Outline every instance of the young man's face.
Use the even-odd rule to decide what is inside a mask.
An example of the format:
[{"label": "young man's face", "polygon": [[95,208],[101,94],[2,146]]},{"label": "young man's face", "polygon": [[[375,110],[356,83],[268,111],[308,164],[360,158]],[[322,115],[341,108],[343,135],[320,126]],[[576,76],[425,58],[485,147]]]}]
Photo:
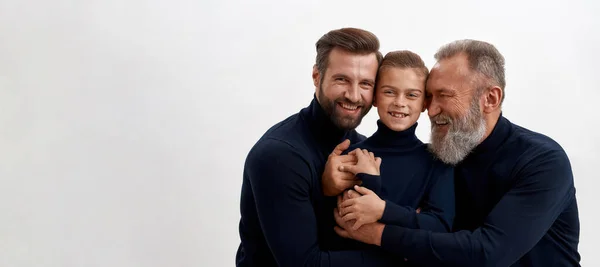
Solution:
[{"label": "young man's face", "polygon": [[420,113],[424,111],[425,81],[425,77],[419,75],[415,69],[409,68],[386,67],[380,70],[374,104],[377,108],[380,120],[384,124],[393,131],[403,131],[409,128],[415,124],[420,116]]},{"label": "young man's face", "polygon": [[351,53],[339,48],[335,48],[329,53],[328,66],[324,74],[320,73],[316,67],[313,70],[313,79],[316,89],[317,100],[336,126],[342,129],[347,130],[355,129],[360,123],[362,119],[369,111],[372,103],[374,87],[378,68],[378,61],[375,53],[363,55]]}]

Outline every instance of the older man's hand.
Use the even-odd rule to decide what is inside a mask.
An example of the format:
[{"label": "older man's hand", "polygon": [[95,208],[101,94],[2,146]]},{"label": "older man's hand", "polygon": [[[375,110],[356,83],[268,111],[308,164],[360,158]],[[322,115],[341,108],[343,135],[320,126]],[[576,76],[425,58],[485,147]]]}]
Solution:
[{"label": "older man's hand", "polygon": [[381,246],[381,241],[382,235],[385,225],[378,222],[363,225],[354,231],[353,228],[354,220],[344,221],[336,208],[334,211],[334,217],[338,225],[334,229],[336,233],[342,237],[347,238],[354,239],[361,242],[374,245]]},{"label": "older man's hand", "polygon": [[354,186],[354,185],[361,184],[361,181],[355,177],[353,173],[340,170],[342,166],[351,166],[357,164],[357,159],[355,155],[341,155],[350,145],[350,140],[345,140],[334,148],[333,152],[329,155],[322,177],[322,181],[323,194],[326,196],[335,196],[340,194],[345,190]]}]

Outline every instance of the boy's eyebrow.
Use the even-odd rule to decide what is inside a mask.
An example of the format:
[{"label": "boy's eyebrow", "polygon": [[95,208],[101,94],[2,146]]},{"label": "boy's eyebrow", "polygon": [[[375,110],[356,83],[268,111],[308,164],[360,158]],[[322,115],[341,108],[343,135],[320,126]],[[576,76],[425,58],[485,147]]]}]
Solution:
[{"label": "boy's eyebrow", "polygon": [[423,91],[424,90],[413,88],[409,88],[405,90],[408,91],[412,91],[410,92],[415,91],[422,93]]},{"label": "boy's eyebrow", "polygon": [[382,89],[386,88],[398,90],[399,89],[391,85],[382,85],[380,86]]}]

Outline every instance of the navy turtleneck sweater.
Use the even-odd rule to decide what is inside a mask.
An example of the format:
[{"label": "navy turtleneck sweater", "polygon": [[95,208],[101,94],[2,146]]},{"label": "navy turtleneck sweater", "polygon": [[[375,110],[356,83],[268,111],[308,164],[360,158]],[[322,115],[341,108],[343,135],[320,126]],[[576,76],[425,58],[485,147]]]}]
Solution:
[{"label": "navy turtleneck sweater", "polygon": [[[391,130],[379,120],[378,129],[373,135],[362,142],[350,147],[349,151],[357,148],[366,149],[382,159],[380,170],[381,176],[363,177],[363,185],[372,190],[381,198],[387,202],[380,222],[387,224],[396,225],[416,229],[425,229],[437,232],[451,232],[455,209],[453,168],[436,159],[428,150],[426,145],[421,142],[415,134],[417,123],[408,129],[399,132]],[[416,209],[421,207],[421,213],[416,213]]]},{"label": "navy turtleneck sweater", "polygon": [[386,224],[383,234],[381,245],[384,249],[406,257],[409,261],[427,266],[579,266],[580,256],[577,250],[579,235],[579,219],[572,172],[569,159],[563,149],[554,141],[548,137],[513,124],[501,115],[492,132],[465,160],[455,167],[456,207],[456,216],[454,222],[454,233],[437,233]]},{"label": "navy turtleneck sweater", "polygon": [[321,178],[328,156],[338,144],[347,138],[354,144],[366,138],[354,131],[345,132],[335,127],[314,97],[309,106],[270,128],[251,149],[245,161],[241,194],[241,217],[239,228],[241,242],[236,255],[236,266],[377,266],[383,259],[383,250],[377,248],[342,251],[339,238],[334,231],[333,209],[335,205],[335,197],[324,197],[321,185]]}]

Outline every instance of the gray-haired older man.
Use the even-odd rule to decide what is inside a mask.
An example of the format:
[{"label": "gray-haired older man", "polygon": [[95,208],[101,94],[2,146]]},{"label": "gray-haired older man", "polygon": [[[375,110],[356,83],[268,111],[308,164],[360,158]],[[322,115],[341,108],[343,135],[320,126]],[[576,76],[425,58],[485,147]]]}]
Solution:
[{"label": "gray-haired older man", "polygon": [[505,93],[504,58],[494,46],[485,42],[473,40],[459,40],[443,46],[435,55],[437,62],[432,69],[427,84],[428,110],[432,125],[430,149],[443,161],[455,165],[456,215],[453,233],[436,233],[377,223],[365,225],[355,231],[340,219],[338,213],[333,212],[339,225],[336,229],[339,235],[374,244],[418,264],[429,266],[579,266],[580,258],[577,248],[579,240],[579,218],[572,172],[569,159],[560,145],[548,137],[513,124],[502,115],[501,107]]}]

